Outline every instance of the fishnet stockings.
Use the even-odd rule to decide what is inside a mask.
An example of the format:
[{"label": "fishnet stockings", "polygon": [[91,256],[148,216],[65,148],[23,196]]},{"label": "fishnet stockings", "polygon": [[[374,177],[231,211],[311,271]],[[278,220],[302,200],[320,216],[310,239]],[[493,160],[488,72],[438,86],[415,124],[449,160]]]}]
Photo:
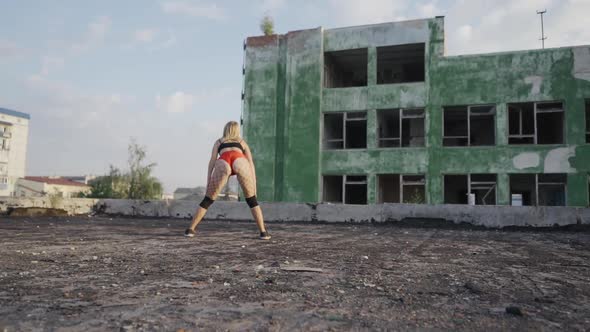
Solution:
[{"label": "fishnet stockings", "polygon": [[234,161],[233,168],[237,176],[238,180],[246,198],[256,195],[256,185],[254,177],[252,171],[250,163],[246,158],[239,158]]},{"label": "fishnet stockings", "polygon": [[223,160],[216,160],[214,167],[209,179],[207,188],[206,195],[213,200],[216,200],[216,198],[227,182],[231,172],[230,166]]}]

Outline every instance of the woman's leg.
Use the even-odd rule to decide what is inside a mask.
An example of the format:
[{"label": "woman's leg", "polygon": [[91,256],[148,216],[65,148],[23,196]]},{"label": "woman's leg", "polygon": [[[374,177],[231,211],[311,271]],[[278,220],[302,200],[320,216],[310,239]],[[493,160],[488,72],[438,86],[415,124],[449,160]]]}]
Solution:
[{"label": "woman's leg", "polygon": [[266,233],[262,211],[260,207],[256,201],[256,190],[252,172],[250,164],[247,159],[243,158],[239,158],[234,161],[233,165],[233,169],[236,174],[241,187],[243,192],[246,197],[246,200],[250,207],[252,215],[256,222],[261,233]]},{"label": "woman's leg", "polygon": [[227,182],[228,179],[231,174],[231,169],[229,165],[223,160],[217,160],[209,180],[205,198],[196,212],[189,229],[194,231],[197,226],[206,214],[208,206],[214,201]]}]

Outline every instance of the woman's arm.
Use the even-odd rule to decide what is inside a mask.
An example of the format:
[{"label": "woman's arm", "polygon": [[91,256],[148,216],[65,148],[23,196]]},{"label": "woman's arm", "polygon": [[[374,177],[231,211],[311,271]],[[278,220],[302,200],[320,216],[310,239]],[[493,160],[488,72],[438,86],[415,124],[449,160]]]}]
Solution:
[{"label": "woman's arm", "polygon": [[216,162],[218,152],[218,148],[220,144],[219,140],[216,140],[212,150],[210,160],[208,165],[207,180],[207,188],[209,187],[209,183],[211,175],[212,172],[215,165],[215,160]]},{"label": "woman's arm", "polygon": [[252,170],[252,174],[255,188],[255,193],[257,192],[256,187],[256,173],[255,166],[254,164],[252,155],[249,147],[245,141],[242,141],[242,144],[244,148],[246,157],[248,160],[250,164]]}]

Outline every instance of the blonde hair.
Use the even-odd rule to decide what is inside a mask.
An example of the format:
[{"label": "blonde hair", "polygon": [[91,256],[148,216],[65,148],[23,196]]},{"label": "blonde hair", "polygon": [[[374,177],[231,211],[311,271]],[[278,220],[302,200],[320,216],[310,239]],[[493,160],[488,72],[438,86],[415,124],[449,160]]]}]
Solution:
[{"label": "blonde hair", "polygon": [[229,121],[224,127],[222,140],[225,141],[239,141],[241,140],[239,124],[235,121]]}]

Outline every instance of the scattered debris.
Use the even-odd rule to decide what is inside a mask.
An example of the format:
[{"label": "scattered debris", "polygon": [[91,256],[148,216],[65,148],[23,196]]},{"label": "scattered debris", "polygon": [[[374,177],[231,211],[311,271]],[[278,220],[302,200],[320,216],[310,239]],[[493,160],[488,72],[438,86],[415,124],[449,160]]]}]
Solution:
[{"label": "scattered debris", "polygon": [[517,316],[523,316],[523,312],[522,311],[519,307],[515,306],[509,306],[505,308],[506,313],[511,314]]},{"label": "scattered debris", "polygon": [[291,266],[287,267],[281,267],[281,270],[285,271],[294,272],[311,272],[322,273],[325,271],[324,270],[320,268],[316,268],[300,266]]}]

